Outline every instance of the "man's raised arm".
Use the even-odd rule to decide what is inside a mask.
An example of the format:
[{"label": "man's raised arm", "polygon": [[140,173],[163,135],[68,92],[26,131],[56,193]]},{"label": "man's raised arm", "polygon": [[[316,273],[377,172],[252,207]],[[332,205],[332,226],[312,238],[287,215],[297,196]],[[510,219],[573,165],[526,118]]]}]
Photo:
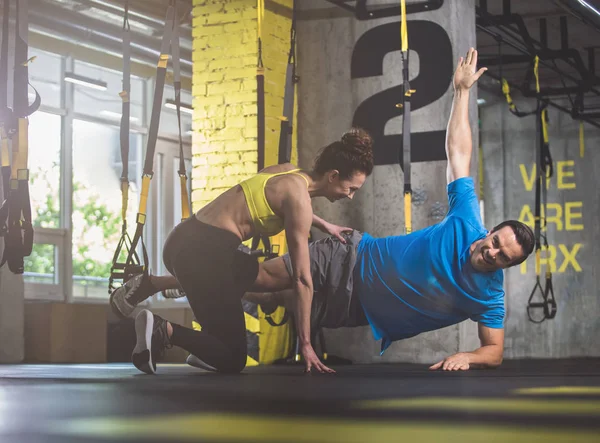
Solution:
[{"label": "man's raised arm", "polygon": [[476,72],[477,60],[477,51],[470,47],[466,58],[461,57],[454,75],[453,83],[454,95],[451,113],[447,129],[446,144],[446,152],[448,160],[447,173],[447,183],[469,175],[470,163],[472,152],[472,138],[468,112],[469,102],[469,91],[472,86],[488,68],[482,68]]}]

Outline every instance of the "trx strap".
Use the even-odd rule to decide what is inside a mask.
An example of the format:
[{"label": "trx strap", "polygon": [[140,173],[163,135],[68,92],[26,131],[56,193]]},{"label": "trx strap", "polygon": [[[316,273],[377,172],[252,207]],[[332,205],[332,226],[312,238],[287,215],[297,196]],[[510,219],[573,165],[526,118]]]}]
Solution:
[{"label": "trx strap", "polygon": [[[33,245],[33,231],[29,189],[28,150],[28,117],[40,107],[41,99],[34,87],[36,97],[33,103],[29,106],[28,93],[28,65],[31,60],[28,57],[28,0],[19,0],[16,4],[16,25],[14,55],[13,106],[12,113],[7,107],[7,93],[2,93],[4,102],[0,104],[3,108],[2,133],[2,147],[3,167],[8,158],[8,139],[12,142],[12,161],[8,193],[0,212],[0,226],[5,226],[5,248],[0,266],[7,262],[10,270],[16,274],[22,274],[24,270],[24,257],[30,256]],[[2,58],[7,59],[8,47],[9,1],[5,0],[4,5],[2,52]],[[7,87],[8,73],[3,82],[2,88]],[[4,62],[1,69],[7,73],[8,69]]]},{"label": "trx strap", "polygon": [[[179,38],[179,22],[174,23],[171,48],[172,52],[172,59],[174,75],[174,88],[176,109],[178,124],[178,136],[180,156],[179,157],[179,168],[178,173],[180,180],[181,202],[181,221],[189,218],[191,213],[190,202],[187,186],[187,178],[183,145],[181,122],[181,80],[180,71]],[[178,19],[176,14],[176,20]]]},{"label": "trx strap", "polygon": [[[163,94],[169,56],[169,51],[172,41],[173,35],[177,36],[177,32],[173,33],[175,22],[174,18],[176,14],[176,0],[170,0],[166,15],[160,54],[157,65],[156,79],[146,152],[142,178],[142,187],[138,214],[136,220],[136,230],[124,265],[124,277],[130,277],[141,270],[148,274],[148,258],[146,248],[142,237],[146,219],[146,210],[150,184],[153,174],[153,160],[157,140]],[[141,239],[144,262],[142,268],[136,267],[134,259],[135,251]],[[180,65],[174,63],[173,67],[176,68]],[[179,42],[173,42],[175,47]],[[178,74],[173,77],[178,78]]]},{"label": "trx strap", "polygon": [[412,231],[412,197],[411,174],[411,95],[416,91],[410,88],[409,69],[409,58],[408,37],[406,15],[406,4],[405,0],[401,0],[401,50],[403,69],[403,91],[402,104],[397,105],[403,109],[402,132],[403,165],[404,179],[404,204],[405,226],[405,234],[410,234]]},{"label": "trx strap", "polygon": [[[514,115],[518,117],[524,117],[535,114],[537,112],[537,108],[531,111],[520,111],[516,106],[510,94],[510,87],[508,81],[503,77],[502,68],[503,67],[502,60],[502,40],[499,40],[498,46],[498,50],[500,63],[500,73],[502,92],[507,102],[509,107],[509,111]],[[535,61],[534,64],[534,70],[537,70],[537,66]],[[536,84],[539,86],[539,80]],[[537,55],[535,60],[538,60]]]},{"label": "trx strap", "polygon": [[[286,70],[286,76],[284,94],[284,102],[280,128],[280,134],[278,150],[278,164],[288,163],[291,161],[292,145],[294,104],[295,86],[297,82],[296,69],[296,58],[295,54],[296,44],[296,2],[292,1],[292,20],[290,32],[290,48],[288,56],[288,64]],[[266,260],[279,256],[279,250],[272,247],[269,237],[257,235],[253,238],[252,245],[252,254],[257,255],[264,256]],[[263,309],[267,321],[270,325],[275,327],[284,325],[288,322],[290,315],[287,308],[281,320],[277,323],[272,317],[273,311],[270,312]],[[264,143],[262,147],[263,156],[261,157],[261,150],[260,139],[261,133],[259,130],[259,159],[264,157]],[[261,96],[264,100],[264,90],[262,96],[259,91],[259,120],[261,111],[260,104]],[[259,54],[260,66],[262,66],[262,61],[260,57],[261,44],[259,38]],[[263,244],[264,251],[257,250],[261,240]],[[259,171],[262,169],[259,163]],[[264,135],[264,125],[262,134]]]},{"label": "trx strap", "polygon": [[117,245],[113,258],[109,282],[109,293],[113,291],[116,287],[114,284],[115,280],[124,282],[131,278],[132,276],[143,272],[143,267],[140,263],[139,257],[134,248],[131,257],[131,261],[126,263],[119,262],[121,252],[125,247],[125,255],[129,256],[132,246],[132,242],[127,230],[127,215],[129,188],[128,165],[129,160],[130,112],[130,38],[129,11],[129,1],[125,2],[122,37],[123,47],[123,91],[119,94],[122,100],[122,112],[120,126],[120,138],[122,169],[121,182],[122,204],[122,226],[121,237]]},{"label": "trx strap", "polygon": [[295,59],[296,27],[296,2],[293,0],[292,9],[292,22],[290,34],[290,48],[286,73],[283,113],[281,119],[278,159],[279,164],[291,162],[292,145],[293,125],[294,100],[295,86],[297,81]]},{"label": "trx strap", "polygon": [[264,13],[265,9],[264,0],[258,0],[257,11],[258,9],[257,26],[257,39],[258,49],[257,72],[256,76],[257,82],[257,147],[258,155],[257,160],[259,172],[265,167],[265,100],[264,77],[264,68],[262,58],[262,25],[264,18]]},{"label": "trx strap", "polygon": [[[535,323],[540,323],[547,319],[555,318],[557,307],[553,290],[551,267],[546,263],[545,285],[541,285],[541,271],[542,237],[546,255],[548,254],[548,248],[547,235],[542,235],[542,217],[544,229],[546,227],[547,207],[547,185],[546,180],[553,176],[552,161],[549,149],[549,141],[547,123],[547,104],[543,103],[539,95],[539,76],[538,71],[539,59],[536,55],[534,69],[534,73],[536,80],[536,90],[538,94],[538,105],[536,111],[536,150],[537,158],[536,162],[537,174],[535,196],[535,220],[534,231],[536,242],[535,256],[536,260],[536,282],[528,300],[527,311],[529,320]],[[532,315],[533,310],[542,308],[543,317],[535,319]],[[541,301],[534,301],[534,297],[538,293]]]}]

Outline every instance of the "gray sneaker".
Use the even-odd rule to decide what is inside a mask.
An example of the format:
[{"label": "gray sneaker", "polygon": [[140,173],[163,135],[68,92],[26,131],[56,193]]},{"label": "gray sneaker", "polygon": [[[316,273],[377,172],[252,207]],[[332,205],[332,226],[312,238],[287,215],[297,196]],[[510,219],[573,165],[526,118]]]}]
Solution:
[{"label": "gray sneaker", "polygon": [[186,360],[186,363],[191,366],[197,368],[209,371],[215,372],[218,370],[217,369],[207,364],[203,361],[194,355],[193,354],[189,354]]},{"label": "gray sneaker", "polygon": [[153,294],[145,294],[139,290],[145,278],[149,278],[147,273],[142,273],[131,278],[120,287],[113,291],[110,296],[110,305],[113,311],[118,317],[123,318],[129,317],[139,303],[145,300]]},{"label": "gray sneaker", "polygon": [[132,354],[132,362],[136,368],[145,373],[153,375],[156,371],[156,362],[160,360],[164,357],[165,349],[173,347],[168,336],[167,325],[167,321],[145,309],[136,316],[135,322],[136,344]]}]

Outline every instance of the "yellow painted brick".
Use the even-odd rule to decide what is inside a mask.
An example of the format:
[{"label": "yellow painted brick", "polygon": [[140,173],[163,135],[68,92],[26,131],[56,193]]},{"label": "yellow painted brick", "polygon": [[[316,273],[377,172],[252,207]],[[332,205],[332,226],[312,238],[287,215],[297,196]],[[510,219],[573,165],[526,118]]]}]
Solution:
[{"label": "yellow painted brick", "polygon": [[219,82],[223,80],[226,72],[220,71],[216,72],[212,72],[198,73],[194,74],[193,79],[194,82],[202,83],[206,83]]},{"label": "yellow painted brick", "polygon": [[224,29],[226,33],[242,31],[242,30],[255,29],[257,28],[257,24],[256,20],[244,20],[233,23],[225,24]]},{"label": "yellow painted brick", "polygon": [[207,154],[207,159],[208,163],[211,167],[214,166],[225,165],[229,163],[227,160],[228,158],[228,154],[222,153],[210,153],[212,154]]},{"label": "yellow painted brick", "polygon": [[240,91],[242,82],[240,81],[228,81],[230,82],[215,83],[208,85],[208,96],[220,95],[219,94],[227,96],[230,94],[236,94]]},{"label": "yellow painted brick", "polygon": [[220,13],[217,13],[206,16],[206,24],[210,25],[213,24],[222,24],[227,26],[229,24],[236,24],[240,19],[239,14]]},{"label": "yellow painted brick", "polygon": [[234,94],[229,94],[225,96],[225,103],[230,104],[242,103],[255,102],[257,101],[257,94],[254,92],[238,92]]},{"label": "yellow painted brick", "polygon": [[243,114],[246,115],[257,115],[257,106],[254,104],[246,104],[248,105],[243,105]]},{"label": "yellow painted brick", "polygon": [[223,152],[226,148],[224,142],[219,142],[209,141],[211,142],[206,142],[198,144],[193,144],[193,154],[202,154],[218,152]]},{"label": "yellow painted brick", "polygon": [[208,66],[208,70],[212,72],[222,69],[237,68],[244,65],[243,57],[239,58],[229,58],[214,60],[209,61]]},{"label": "yellow painted brick", "polygon": [[257,140],[242,140],[244,141],[232,142],[227,142],[225,148],[228,152],[239,151],[237,152],[246,151],[257,151]]},{"label": "yellow painted brick", "polygon": [[197,61],[193,63],[193,68],[192,70],[194,74],[196,73],[200,73],[205,72],[210,69],[209,68],[209,62],[208,60],[204,61],[205,60],[197,60]]},{"label": "yellow painted brick", "polygon": [[203,61],[210,61],[215,59],[219,59],[227,56],[228,54],[225,48],[221,48],[203,47],[204,48],[194,49],[192,55],[192,63]]},{"label": "yellow painted brick", "polygon": [[224,96],[213,96],[207,97],[199,96],[193,98],[192,103],[193,108],[195,109],[199,107],[210,106],[216,106],[224,104]]},{"label": "yellow painted brick", "polygon": [[256,164],[257,162],[258,153],[250,151],[251,152],[245,152],[241,153],[240,157],[240,161],[243,163],[248,162],[252,162]]},{"label": "yellow painted brick", "polygon": [[211,37],[208,43],[210,47],[217,48],[227,48],[236,45],[243,45],[243,32],[231,33],[225,33],[225,32],[221,35],[216,35]]},{"label": "yellow painted brick", "polygon": [[243,171],[247,173],[253,173],[257,172],[257,163],[253,162],[247,162],[243,163]]},{"label": "yellow painted brick", "polygon": [[207,4],[199,6],[194,9],[194,17],[218,13],[223,13],[225,10],[225,5],[222,3],[215,3],[211,4]]},{"label": "yellow painted brick", "polygon": [[[242,164],[238,163],[234,163],[236,164],[231,164],[224,167],[224,171],[225,175],[230,176],[232,176],[242,174],[247,172]],[[256,169],[253,171],[256,172]]]},{"label": "yellow painted brick", "polygon": [[220,166],[200,166],[193,168],[196,170],[195,173],[202,177],[210,177],[219,176],[223,174],[224,172],[224,168]]},{"label": "yellow painted brick", "polygon": [[192,88],[192,96],[204,96],[206,95],[207,87],[205,83],[201,82],[198,78],[198,76],[194,75],[193,79]]},{"label": "yellow painted brick", "polygon": [[[237,140],[242,140],[242,131],[237,128],[226,128],[217,132],[212,136],[212,140],[218,141]],[[227,149],[228,144],[225,148]]]},{"label": "yellow painted brick", "polygon": [[228,175],[221,177],[216,177],[211,179],[208,186],[213,188],[230,188],[240,183],[239,175]]},{"label": "yellow painted brick", "polygon": [[242,116],[240,117],[228,117],[225,122],[225,126],[229,128],[243,128],[247,127],[248,123],[246,118]]},{"label": "yellow painted brick", "polygon": [[244,79],[252,78],[256,78],[256,67],[247,67],[249,68],[229,69],[223,73],[225,80]]},{"label": "yellow painted brick", "polygon": [[[199,155],[192,163],[198,166],[208,166],[208,157],[204,155]],[[194,173],[192,171],[192,178],[194,177]]]},{"label": "yellow painted brick", "polygon": [[257,89],[257,82],[255,78],[254,79],[250,79],[244,80],[241,82],[241,90],[244,91],[250,91],[255,92]]},{"label": "yellow painted brick", "polygon": [[215,35],[219,35],[226,31],[224,25],[214,24],[209,25],[205,24],[205,17],[194,17],[192,24],[193,26],[192,32],[192,36],[194,39],[197,37]]},{"label": "yellow painted brick", "polygon": [[256,118],[246,118],[245,123],[245,129],[252,131],[253,129],[255,132],[258,126],[258,119]]},{"label": "yellow painted brick", "polygon": [[242,116],[243,114],[243,105],[239,104],[228,104],[224,106],[225,110],[225,114],[227,117],[236,116]]},{"label": "yellow painted brick", "polygon": [[258,129],[256,128],[244,128],[242,131],[244,139],[245,138],[256,138],[258,135]]}]

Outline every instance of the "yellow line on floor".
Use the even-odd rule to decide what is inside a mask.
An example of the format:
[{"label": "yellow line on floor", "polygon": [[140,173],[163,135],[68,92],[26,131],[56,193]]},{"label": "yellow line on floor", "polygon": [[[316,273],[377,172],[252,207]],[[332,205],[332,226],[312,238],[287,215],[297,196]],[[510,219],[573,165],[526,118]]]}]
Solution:
[{"label": "yellow line on floor", "polygon": [[120,418],[80,419],[58,422],[50,429],[50,433],[74,436],[117,439],[150,437],[172,442],[203,439],[214,441],[280,443],[314,443],[326,441],[338,441],[346,443],[375,443],[417,439],[419,443],[438,442],[455,442],[518,443],[580,443],[594,441],[598,430],[586,431],[579,429],[562,429],[543,427],[472,425],[461,423],[423,422],[403,422],[399,420],[337,419],[297,417],[266,416],[247,414],[196,413],[181,415],[159,415],[126,419]]},{"label": "yellow line on floor", "polygon": [[582,400],[543,400],[523,398],[482,398],[421,397],[417,398],[410,398],[362,401],[355,404],[361,409],[402,410],[417,410],[421,409],[430,410],[473,412],[492,412],[523,413],[557,415],[585,415],[600,416],[600,401]]},{"label": "yellow line on floor", "polygon": [[511,391],[516,394],[527,395],[549,395],[547,394],[556,395],[600,395],[600,386],[558,386],[554,387],[542,387],[522,388]]}]

